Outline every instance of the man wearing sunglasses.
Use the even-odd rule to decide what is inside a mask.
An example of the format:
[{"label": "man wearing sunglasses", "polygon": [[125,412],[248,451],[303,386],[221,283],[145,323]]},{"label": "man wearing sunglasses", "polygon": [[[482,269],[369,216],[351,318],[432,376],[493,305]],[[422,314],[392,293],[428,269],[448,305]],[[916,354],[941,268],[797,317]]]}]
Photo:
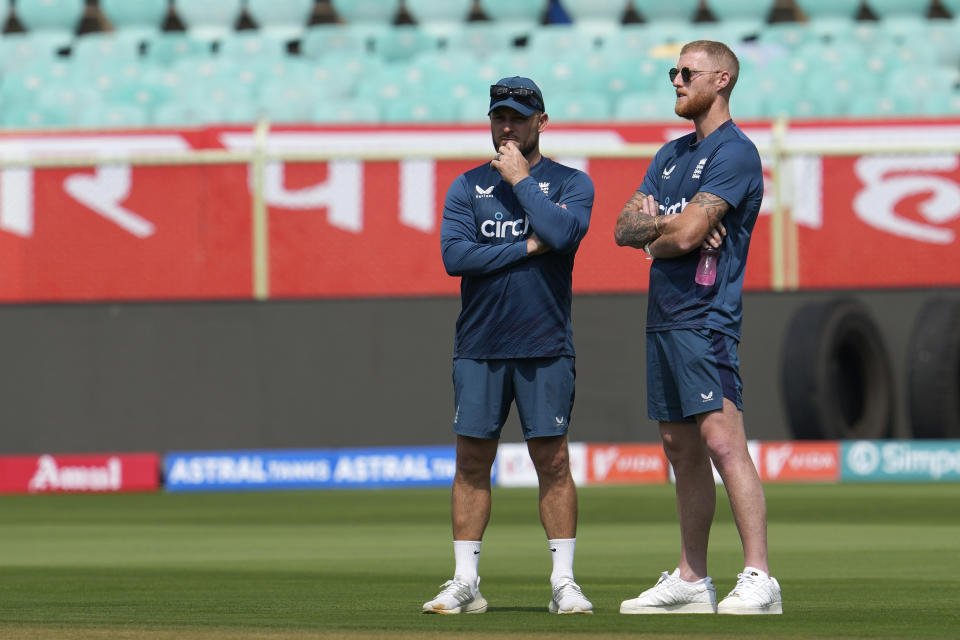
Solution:
[{"label": "man wearing sunglasses", "polygon": [[[692,121],[696,130],[663,146],[655,156],[640,187],[619,214],[615,231],[616,244],[642,249],[653,258],[650,275],[646,337],[648,416],[658,422],[661,440],[676,477],[676,491],[681,537],[680,561],[674,573],[663,572],[656,586],[621,604],[621,614],[686,613],[777,614],[782,612],[780,585],[768,574],[765,497],[758,474],[748,452],[742,414],[741,383],[737,352],[741,328],[743,280],[749,242],[763,196],[763,178],[758,150],[731,120],[729,102],[740,69],[736,56],[725,44],[698,40],[682,47],[677,66],[668,73],[676,94],[675,113]],[[724,481],[744,551],[745,566],[731,592],[717,605],[715,588],[707,572],[707,542],[717,500],[711,460]],[[696,277],[703,266],[715,268],[715,282]]]},{"label": "man wearing sunglasses", "polygon": [[491,472],[501,432],[512,404],[516,404],[521,426],[540,485],[539,510],[552,558],[550,613],[592,613],[592,606],[574,580],[573,563],[577,521],[577,496],[569,465],[567,438],[574,398],[574,350],[571,325],[572,273],[575,253],[588,228],[594,194],[592,180],[581,171],[556,163],[540,154],[539,137],[549,122],[540,88],[529,78],[513,77],[502,79],[490,88],[489,114],[495,158],[459,176],[450,186],[445,201],[441,231],[442,260],[449,275],[461,277],[461,312],[457,321],[453,363],[454,405],[453,429],[457,438],[456,471],[451,495],[455,564],[454,576],[434,599],[422,605],[424,613],[484,613],[488,604],[478,590],[481,540],[491,512]]}]

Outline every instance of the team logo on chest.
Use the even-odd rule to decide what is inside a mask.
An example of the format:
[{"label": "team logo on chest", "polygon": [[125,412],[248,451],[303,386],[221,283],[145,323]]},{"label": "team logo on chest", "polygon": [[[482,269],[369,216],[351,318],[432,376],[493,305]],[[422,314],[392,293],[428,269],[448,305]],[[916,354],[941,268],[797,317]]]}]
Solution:
[{"label": "team logo on chest", "polygon": [[694,171],[691,177],[693,179],[700,179],[702,171],[706,163],[707,158],[701,158],[696,166]]},{"label": "team logo on chest", "polygon": [[544,195],[549,195],[549,191],[550,183],[548,182],[539,182],[539,186]]},{"label": "team logo on chest", "polygon": [[662,173],[662,179],[664,180],[668,180],[676,167],[676,163],[668,169],[664,169]]}]

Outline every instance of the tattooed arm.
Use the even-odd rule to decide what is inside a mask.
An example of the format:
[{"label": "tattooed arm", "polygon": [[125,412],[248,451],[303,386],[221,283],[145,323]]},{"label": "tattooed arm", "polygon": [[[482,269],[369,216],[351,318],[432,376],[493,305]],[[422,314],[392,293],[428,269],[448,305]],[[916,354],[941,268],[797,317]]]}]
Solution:
[{"label": "tattooed arm", "polygon": [[663,221],[656,218],[659,212],[657,203],[652,197],[637,191],[624,206],[617,218],[615,229],[615,240],[618,246],[628,246],[642,249],[661,235],[660,225]]},{"label": "tattooed arm", "polygon": [[704,245],[719,247],[726,232],[721,221],[731,206],[723,199],[706,192],[698,192],[679,214],[656,217],[659,207],[653,198],[637,191],[618,216],[615,232],[615,238],[618,245],[642,248],[656,258],[669,258],[684,255]]}]

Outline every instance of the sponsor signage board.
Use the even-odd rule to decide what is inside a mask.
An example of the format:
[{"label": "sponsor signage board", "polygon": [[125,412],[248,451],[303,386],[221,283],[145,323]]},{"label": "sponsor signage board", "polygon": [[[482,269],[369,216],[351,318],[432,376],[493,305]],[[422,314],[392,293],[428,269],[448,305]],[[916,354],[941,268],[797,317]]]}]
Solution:
[{"label": "sponsor signage board", "polygon": [[[747,444],[748,448],[748,452],[759,473],[760,465],[758,462],[761,458],[761,441],[748,440]],[[714,464],[711,461],[711,467],[714,480],[717,485],[723,485],[722,479]],[[668,475],[670,483],[675,483],[676,479],[672,465],[668,465]]]},{"label": "sponsor signage board", "polygon": [[[500,443],[494,465],[495,475],[494,481],[497,486],[506,487],[534,487],[538,486],[537,474],[525,443]],[[568,444],[571,473],[574,481],[578,485],[587,484],[587,444],[572,442]]]},{"label": "sponsor signage board", "polygon": [[960,481],[960,440],[898,440],[894,441],[847,441],[842,444],[842,464],[841,479],[845,482],[929,482]]},{"label": "sponsor signage board", "polygon": [[834,441],[786,441],[782,442],[761,442],[759,470],[762,480],[766,482],[835,482],[839,481],[840,455],[840,444]]},{"label": "sponsor signage board", "polygon": [[166,490],[173,492],[198,491],[408,487],[431,487],[450,486],[455,472],[455,447],[451,445],[436,446],[321,450],[266,450],[203,452],[175,452],[165,455],[163,467]]},{"label": "sponsor signage board", "polygon": [[[95,167],[34,168],[27,166],[0,167],[0,302],[25,302],[171,299],[248,299],[252,297],[251,178],[244,163],[155,166],[113,162]],[[457,176],[491,157],[489,129],[474,127],[281,127],[271,129],[265,144],[269,153],[410,151],[410,158],[386,161],[338,158],[325,162],[268,162],[263,177],[263,197],[269,213],[269,271],[271,296],[284,298],[456,295],[460,281],[445,274],[438,252],[441,212],[447,188]],[[800,246],[799,289],[960,286],[960,270],[942,268],[954,261],[960,246],[960,158],[954,153],[833,155],[812,153],[789,157],[784,166],[784,205],[795,222]],[[594,181],[596,195],[591,228],[612,230],[617,213],[642,181],[651,159],[614,156],[632,143],[660,144],[690,131],[689,126],[672,122],[640,125],[602,124],[550,128],[543,150],[564,149],[555,159],[586,171]],[[0,133],[0,157],[22,160],[83,156],[122,157],[140,154],[174,156],[209,150],[248,152],[255,146],[251,127],[211,127],[186,131]],[[791,123],[786,142],[825,150],[902,142],[919,145],[960,137],[960,118],[942,120]],[[574,287],[577,293],[633,293],[647,290],[649,264],[638,251],[616,250],[608,232],[591,232],[580,243]],[[753,235],[744,287],[754,290],[771,288],[771,157],[763,157],[767,193]],[[744,133],[762,146],[772,142],[769,123],[744,124]],[[424,158],[424,152],[475,154],[475,159]],[[485,198],[491,184],[468,185],[472,195]],[[598,158],[569,151],[595,148]]]},{"label": "sponsor signage board", "polygon": [[159,455],[154,453],[117,453],[113,454],[49,454],[25,456],[0,456],[0,493],[67,493],[82,492],[102,493],[155,491],[160,487],[159,468]]},{"label": "sponsor signage board", "polygon": [[667,479],[667,461],[661,445],[654,444],[587,444],[587,458],[588,462],[587,477],[588,484],[636,484],[665,483]]}]

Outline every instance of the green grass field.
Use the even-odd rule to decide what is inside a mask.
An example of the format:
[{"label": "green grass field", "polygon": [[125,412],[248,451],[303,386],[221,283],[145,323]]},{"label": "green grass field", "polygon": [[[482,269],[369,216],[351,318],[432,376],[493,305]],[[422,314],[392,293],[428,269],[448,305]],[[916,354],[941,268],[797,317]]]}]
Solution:
[{"label": "green grass field", "polygon": [[[486,615],[426,616],[418,609],[453,572],[447,490],[228,494],[0,496],[0,638],[206,639],[211,638],[571,638],[782,637],[957,638],[960,632],[960,484],[937,485],[768,485],[771,567],[783,586],[784,616],[621,616],[618,603],[653,584],[660,571],[675,567],[678,545],[672,486],[581,488],[581,510],[576,565],[577,579],[597,608],[594,616],[553,616],[548,613],[550,559],[536,513],[536,490],[497,489],[481,562],[482,590],[491,607]],[[722,488],[710,549],[710,569],[721,597],[732,587],[743,559]]]}]

